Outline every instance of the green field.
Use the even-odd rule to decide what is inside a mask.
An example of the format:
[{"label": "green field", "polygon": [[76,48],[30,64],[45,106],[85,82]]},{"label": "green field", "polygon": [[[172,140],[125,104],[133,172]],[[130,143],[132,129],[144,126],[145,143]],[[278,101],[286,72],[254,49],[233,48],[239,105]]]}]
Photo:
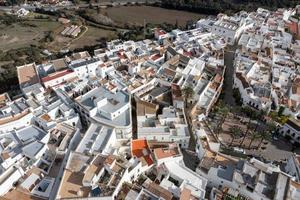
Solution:
[{"label": "green field", "polygon": [[5,51],[10,49],[14,49],[24,47],[31,45],[38,45],[39,41],[44,38],[49,31],[54,31],[62,25],[58,22],[52,19],[31,19],[25,21],[14,23],[8,26],[3,24],[0,25],[0,50]]},{"label": "green field", "polygon": [[88,46],[97,45],[95,44],[99,43],[99,40],[104,37],[114,39],[112,38],[116,37],[116,33],[113,31],[101,29],[95,27],[89,26],[87,26],[88,29],[84,35],[83,35],[79,38],[74,40],[69,47],[71,48],[69,49],[82,48]]},{"label": "green field", "polygon": [[105,9],[101,11],[106,13],[108,17],[119,23],[136,23],[143,26],[144,20],[148,23],[158,24],[165,23],[175,24],[177,20],[179,25],[184,26],[188,20],[198,20],[204,17],[204,15],[189,12],[185,11],[171,10],[157,7],[143,6],[122,6],[118,7],[113,7]]}]

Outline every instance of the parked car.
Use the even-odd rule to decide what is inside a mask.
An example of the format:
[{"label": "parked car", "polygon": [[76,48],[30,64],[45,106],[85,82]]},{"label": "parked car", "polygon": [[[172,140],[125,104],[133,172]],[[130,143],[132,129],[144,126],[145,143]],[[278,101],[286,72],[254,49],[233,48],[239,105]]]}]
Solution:
[{"label": "parked car", "polygon": [[234,146],[233,150],[238,153],[245,154],[245,150],[241,148],[235,147]]}]

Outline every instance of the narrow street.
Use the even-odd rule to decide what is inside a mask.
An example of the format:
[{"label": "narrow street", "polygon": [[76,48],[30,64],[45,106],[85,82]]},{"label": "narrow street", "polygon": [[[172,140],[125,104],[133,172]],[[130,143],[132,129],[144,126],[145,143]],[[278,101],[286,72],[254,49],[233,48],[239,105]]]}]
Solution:
[{"label": "narrow street", "polygon": [[[223,90],[224,94],[224,100],[225,104],[231,107],[233,107],[236,105],[235,100],[233,96],[233,86],[234,78],[233,76],[235,72],[234,65],[234,56],[237,45],[233,45],[235,46],[229,47],[227,48],[224,53],[224,63],[226,67]],[[187,119],[190,136],[189,150],[194,151],[196,146],[196,141],[194,133],[192,129],[192,122],[189,116],[190,111],[191,110],[187,108],[185,111],[186,117]]]},{"label": "narrow street", "polygon": [[234,56],[236,48],[236,45],[232,47],[229,47],[226,51],[225,49],[224,61],[226,68],[224,80],[223,93],[224,91],[224,101],[226,104],[227,105],[231,106],[235,106],[235,100],[233,96],[233,86],[234,78],[233,76],[235,72],[234,65]]},{"label": "narrow street", "polygon": [[188,130],[190,134],[190,138],[189,145],[188,149],[192,151],[195,151],[196,145],[196,141],[194,133],[192,127],[192,121],[190,117],[190,111],[189,107],[187,108],[184,109],[184,110],[186,118],[186,119],[188,126]]},{"label": "narrow street", "polygon": [[138,138],[137,131],[137,121],[136,106],[136,101],[134,97],[135,96],[132,96],[131,107],[132,124],[132,139],[136,139]]}]

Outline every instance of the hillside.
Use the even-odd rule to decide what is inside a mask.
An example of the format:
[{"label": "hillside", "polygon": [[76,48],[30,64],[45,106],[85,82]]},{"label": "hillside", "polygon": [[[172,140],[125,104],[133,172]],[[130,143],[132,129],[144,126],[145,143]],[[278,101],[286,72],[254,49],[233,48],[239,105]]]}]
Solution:
[{"label": "hillside", "polygon": [[242,10],[250,11],[255,10],[259,7],[263,7],[269,9],[275,9],[281,7],[294,7],[298,4],[300,4],[300,0],[163,0],[160,5],[165,8],[176,9],[186,10],[200,13],[205,14],[217,14],[221,12],[230,13],[236,12]]}]

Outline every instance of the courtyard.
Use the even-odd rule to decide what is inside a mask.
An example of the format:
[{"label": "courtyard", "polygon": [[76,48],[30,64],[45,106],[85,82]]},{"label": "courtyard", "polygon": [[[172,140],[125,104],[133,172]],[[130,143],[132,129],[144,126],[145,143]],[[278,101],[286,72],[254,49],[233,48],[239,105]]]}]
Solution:
[{"label": "courtyard", "polygon": [[225,105],[221,101],[210,114],[207,120],[207,124],[221,144],[221,152],[235,156],[247,158],[247,156],[260,158],[266,161],[272,161],[283,162],[295,152],[300,151],[294,148],[292,144],[287,141],[287,139],[279,136],[277,131],[278,125],[271,120],[269,118],[264,112],[258,111],[248,107],[232,106]]}]

